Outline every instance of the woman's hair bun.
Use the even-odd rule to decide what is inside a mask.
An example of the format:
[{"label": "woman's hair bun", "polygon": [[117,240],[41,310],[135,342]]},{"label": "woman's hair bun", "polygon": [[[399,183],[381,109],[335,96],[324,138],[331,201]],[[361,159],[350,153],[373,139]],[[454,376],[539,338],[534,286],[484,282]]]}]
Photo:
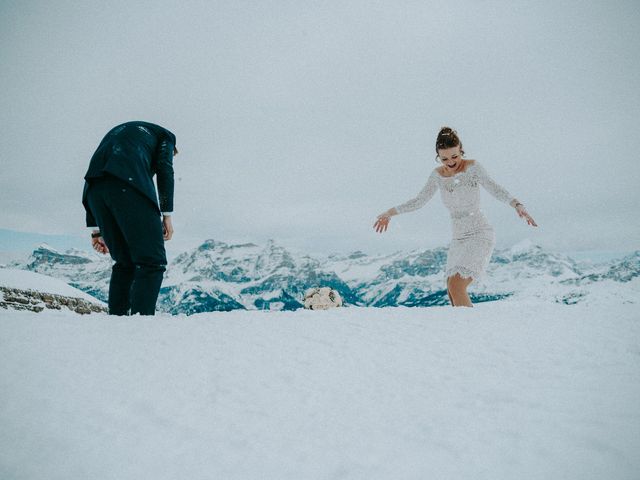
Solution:
[{"label": "woman's hair bun", "polygon": [[461,147],[461,153],[464,154],[464,151],[462,150],[462,144],[458,135],[456,131],[450,127],[446,126],[442,126],[438,134],[436,142],[436,152],[437,154],[439,149],[446,149],[454,147],[459,146]]}]

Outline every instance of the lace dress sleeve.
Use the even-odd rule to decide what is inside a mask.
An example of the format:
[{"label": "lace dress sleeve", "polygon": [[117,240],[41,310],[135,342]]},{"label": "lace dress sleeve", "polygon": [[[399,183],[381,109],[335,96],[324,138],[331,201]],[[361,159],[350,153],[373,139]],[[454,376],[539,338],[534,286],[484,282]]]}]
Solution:
[{"label": "lace dress sleeve", "polygon": [[434,170],[429,177],[425,185],[415,198],[395,207],[395,208],[399,214],[414,211],[424,206],[434,195],[438,188],[438,184],[436,178],[437,172]]},{"label": "lace dress sleeve", "polygon": [[478,178],[478,182],[493,196],[500,201],[508,204],[512,204],[517,201],[506,189],[497,183],[489,176],[484,168],[477,162],[474,164]]}]

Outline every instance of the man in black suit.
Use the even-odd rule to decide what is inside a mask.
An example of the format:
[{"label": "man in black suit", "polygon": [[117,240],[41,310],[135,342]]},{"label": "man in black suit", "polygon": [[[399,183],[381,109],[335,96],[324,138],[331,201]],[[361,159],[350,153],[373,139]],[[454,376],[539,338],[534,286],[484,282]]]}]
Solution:
[{"label": "man in black suit", "polygon": [[[112,269],[108,300],[109,314],[116,315],[138,314],[154,316],[156,303],[167,262],[164,241],[171,239],[173,232],[171,217],[174,191],[173,156],[177,154],[175,135],[161,126],[141,121],[133,121],[114,127],[103,139],[92,157],[85,179],[83,202],[86,212],[87,227],[92,228],[92,243],[95,250],[104,254],[109,253],[115,262]],[[158,190],[157,195],[153,180],[155,174]]]}]

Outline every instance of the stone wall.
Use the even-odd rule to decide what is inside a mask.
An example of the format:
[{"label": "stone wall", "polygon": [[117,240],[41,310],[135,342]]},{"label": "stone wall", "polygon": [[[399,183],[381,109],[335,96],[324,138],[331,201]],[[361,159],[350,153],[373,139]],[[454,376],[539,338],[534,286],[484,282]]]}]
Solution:
[{"label": "stone wall", "polygon": [[107,311],[106,308],[79,298],[62,296],[54,294],[44,293],[33,290],[24,290],[0,286],[0,308],[40,312],[46,309],[55,310],[69,310],[81,314],[101,313]]}]

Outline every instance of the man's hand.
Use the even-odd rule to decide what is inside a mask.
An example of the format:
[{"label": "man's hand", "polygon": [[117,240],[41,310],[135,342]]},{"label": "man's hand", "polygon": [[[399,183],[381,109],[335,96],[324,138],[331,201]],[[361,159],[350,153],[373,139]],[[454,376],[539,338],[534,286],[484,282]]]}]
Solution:
[{"label": "man's hand", "polygon": [[[96,237],[92,237],[91,240],[92,245],[93,249],[97,251],[99,253],[105,254],[109,253],[109,249],[104,241],[104,239],[100,236]],[[98,233],[100,232],[94,231],[94,233]]]},{"label": "man's hand", "polygon": [[165,241],[167,241],[171,239],[173,235],[174,231],[172,224],[171,216],[163,216],[162,222],[163,224],[163,237]]}]

